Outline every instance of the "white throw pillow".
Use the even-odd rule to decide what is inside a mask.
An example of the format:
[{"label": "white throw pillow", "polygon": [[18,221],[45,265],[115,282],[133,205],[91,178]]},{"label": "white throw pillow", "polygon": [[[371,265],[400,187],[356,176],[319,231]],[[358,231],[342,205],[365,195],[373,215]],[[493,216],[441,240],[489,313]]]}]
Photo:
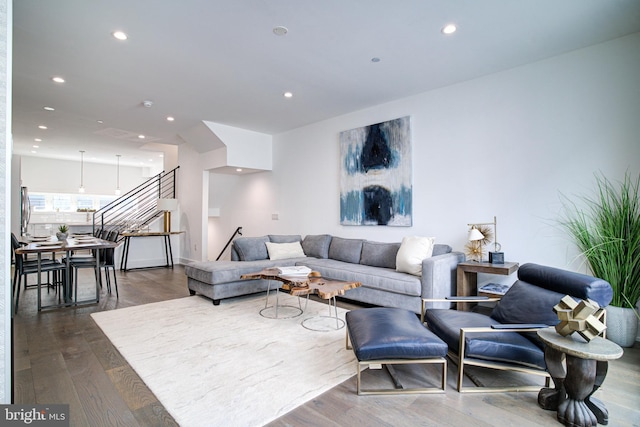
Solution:
[{"label": "white throw pillow", "polygon": [[423,260],[432,256],[434,242],[436,238],[432,237],[407,236],[403,238],[402,242],[396,257],[396,271],[403,272],[418,276],[422,276],[422,262]]},{"label": "white throw pillow", "polygon": [[270,260],[277,260],[284,259],[301,257],[305,257],[305,255],[300,242],[284,243],[279,243],[265,242]]}]

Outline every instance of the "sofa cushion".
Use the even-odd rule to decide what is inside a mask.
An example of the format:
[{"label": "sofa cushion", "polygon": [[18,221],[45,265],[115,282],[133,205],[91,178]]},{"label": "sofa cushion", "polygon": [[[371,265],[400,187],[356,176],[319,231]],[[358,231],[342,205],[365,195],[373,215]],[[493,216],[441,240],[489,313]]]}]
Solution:
[{"label": "sofa cushion", "polygon": [[[529,367],[545,369],[544,353],[540,348],[519,333],[513,332],[481,332],[477,333],[466,333],[465,338],[465,356],[470,358],[515,363]],[[428,326],[435,334],[446,342],[449,348],[457,354],[459,354],[460,329],[472,327],[489,327],[500,323],[495,320],[478,313],[444,309],[428,309],[425,314],[425,320]]]},{"label": "sofa cushion", "polygon": [[348,332],[358,361],[371,361],[389,359],[422,359],[447,356],[447,345],[424,326],[413,312],[398,308],[387,308],[377,307],[348,311],[345,316]]},{"label": "sofa cushion", "polygon": [[266,242],[265,245],[266,245],[270,261],[271,260],[279,260],[283,259],[304,257],[305,255],[302,248],[300,242],[282,243],[278,243]]},{"label": "sofa cushion", "polygon": [[302,240],[301,236],[299,235],[268,235],[269,239],[270,242],[275,243],[284,243],[301,242]]},{"label": "sofa cushion", "polygon": [[[297,263],[297,265],[306,265],[313,270],[320,272],[323,277],[337,280],[362,282],[362,288],[369,288],[397,294],[419,297],[421,296],[422,289],[420,277],[398,272],[392,269],[354,264],[332,259],[321,259],[307,258]],[[345,298],[349,298],[349,293],[347,293]]]},{"label": "sofa cushion", "polygon": [[360,260],[360,264],[365,265],[394,269],[396,268],[396,258],[400,243],[387,243],[368,241],[364,241],[362,247],[362,251]]},{"label": "sofa cushion", "polygon": [[403,239],[397,254],[396,261],[396,267],[397,271],[411,274],[421,276],[422,272],[422,262],[423,260],[432,256],[435,237],[406,236]]},{"label": "sofa cushion", "polygon": [[263,236],[259,237],[242,237],[234,240],[233,244],[238,254],[240,261],[250,261],[268,259],[268,254],[266,244],[269,240],[268,236]]},{"label": "sofa cushion", "polygon": [[332,239],[331,235],[323,234],[325,235],[307,235],[302,242],[302,246],[305,254],[309,257],[321,258],[324,259],[328,258],[329,248]]},{"label": "sofa cushion", "polygon": [[596,301],[602,307],[607,306],[611,301],[613,292],[610,284],[605,280],[588,275],[530,263],[519,266],[518,273],[519,280],[547,289],[564,294],[568,294],[581,299],[590,299]]},{"label": "sofa cushion", "polygon": [[252,261],[212,261],[194,262],[185,266],[185,272],[188,277],[197,281],[211,285],[217,285],[245,281],[240,277],[244,274],[247,274],[259,272],[264,269],[279,266],[293,266],[298,262],[302,262],[305,258],[294,258],[285,260],[273,261],[269,259]]},{"label": "sofa cushion", "polygon": [[358,264],[360,260],[363,243],[363,239],[348,239],[337,237],[333,237],[329,249],[329,258],[354,264]]},{"label": "sofa cushion", "polygon": [[453,249],[452,248],[451,246],[444,244],[434,244],[432,254],[433,257],[445,254],[451,253]]},{"label": "sofa cushion", "polygon": [[554,327],[559,321],[557,314],[553,311],[553,307],[558,304],[565,294],[538,287],[520,280],[513,284],[492,311],[491,317],[496,320],[502,323],[529,323],[546,324]]}]

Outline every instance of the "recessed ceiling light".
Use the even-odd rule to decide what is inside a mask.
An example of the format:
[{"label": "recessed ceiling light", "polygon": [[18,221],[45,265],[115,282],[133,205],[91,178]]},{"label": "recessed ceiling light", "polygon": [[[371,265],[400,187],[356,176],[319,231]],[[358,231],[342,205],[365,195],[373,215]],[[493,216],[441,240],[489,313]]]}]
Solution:
[{"label": "recessed ceiling light", "polygon": [[46,106],[42,108],[45,110],[48,111],[55,111],[55,108]]},{"label": "recessed ceiling light", "polygon": [[97,120],[97,123],[102,124],[104,123],[103,120]]},{"label": "recessed ceiling light", "polygon": [[38,128],[41,129],[46,130],[47,128],[47,126],[43,125],[39,125]]},{"label": "recessed ceiling light", "polygon": [[292,92],[286,92],[282,95],[286,98],[292,98],[293,96]]},{"label": "recessed ceiling light", "polygon": [[241,172],[244,170],[240,168],[237,168],[236,170],[237,172]]},{"label": "recessed ceiling light", "polygon": [[169,116],[165,119],[168,121],[172,122],[176,119],[174,117],[170,116]]},{"label": "recessed ceiling light", "polygon": [[39,145],[34,145],[31,147],[35,148],[39,148]]},{"label": "recessed ceiling light", "polygon": [[42,139],[38,138],[35,138],[34,141],[37,142],[42,142]]},{"label": "recessed ceiling light", "polygon": [[63,83],[65,82],[64,78],[58,76],[54,76],[53,78],[52,76],[52,81],[56,82],[57,83]]},{"label": "recessed ceiling light", "polygon": [[448,24],[441,29],[443,30],[441,30],[443,34],[452,34],[457,31],[457,26],[454,24]]},{"label": "recessed ceiling light", "polygon": [[36,154],[37,152],[35,150],[31,150],[31,153]]},{"label": "recessed ceiling light", "polygon": [[277,26],[273,28],[273,33],[278,36],[283,36],[287,34],[288,33],[288,29],[286,27],[282,26]]},{"label": "recessed ceiling light", "polygon": [[159,154],[159,157],[162,158],[165,156],[163,154]]},{"label": "recessed ceiling light", "polygon": [[138,138],[141,139],[145,139],[145,135],[140,134],[139,136],[138,134]]},{"label": "recessed ceiling light", "polygon": [[127,40],[128,37],[127,34],[122,31],[114,31],[112,34],[115,39],[122,40],[122,41]]}]

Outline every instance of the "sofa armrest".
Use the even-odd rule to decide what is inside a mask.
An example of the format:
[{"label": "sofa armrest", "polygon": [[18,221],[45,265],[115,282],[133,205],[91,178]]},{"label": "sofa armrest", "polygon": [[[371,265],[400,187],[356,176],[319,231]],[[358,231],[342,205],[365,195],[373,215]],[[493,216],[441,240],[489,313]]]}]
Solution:
[{"label": "sofa armrest", "polygon": [[[431,257],[423,260],[422,267],[421,287],[422,285],[421,296],[422,299],[443,299],[457,293],[456,283],[457,277],[457,265],[465,260],[465,254],[456,251],[445,254]],[[428,308],[449,308],[450,303],[442,302],[433,302],[427,304]]]}]

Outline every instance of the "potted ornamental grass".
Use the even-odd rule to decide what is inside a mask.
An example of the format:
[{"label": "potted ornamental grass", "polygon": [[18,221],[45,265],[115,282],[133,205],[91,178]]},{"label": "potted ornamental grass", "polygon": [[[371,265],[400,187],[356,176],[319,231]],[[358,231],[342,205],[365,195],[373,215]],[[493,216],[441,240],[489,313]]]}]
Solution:
[{"label": "potted ornamental grass", "polygon": [[639,200],[640,176],[633,178],[627,171],[622,182],[614,182],[601,175],[596,174],[595,179],[596,188],[594,194],[589,196],[581,196],[575,203],[565,197],[564,204],[564,218],[560,221],[577,246],[592,274],[609,282],[613,289],[613,298],[607,310],[607,338],[624,347],[631,347],[636,340],[639,317],[636,306],[640,297],[640,204]]}]

